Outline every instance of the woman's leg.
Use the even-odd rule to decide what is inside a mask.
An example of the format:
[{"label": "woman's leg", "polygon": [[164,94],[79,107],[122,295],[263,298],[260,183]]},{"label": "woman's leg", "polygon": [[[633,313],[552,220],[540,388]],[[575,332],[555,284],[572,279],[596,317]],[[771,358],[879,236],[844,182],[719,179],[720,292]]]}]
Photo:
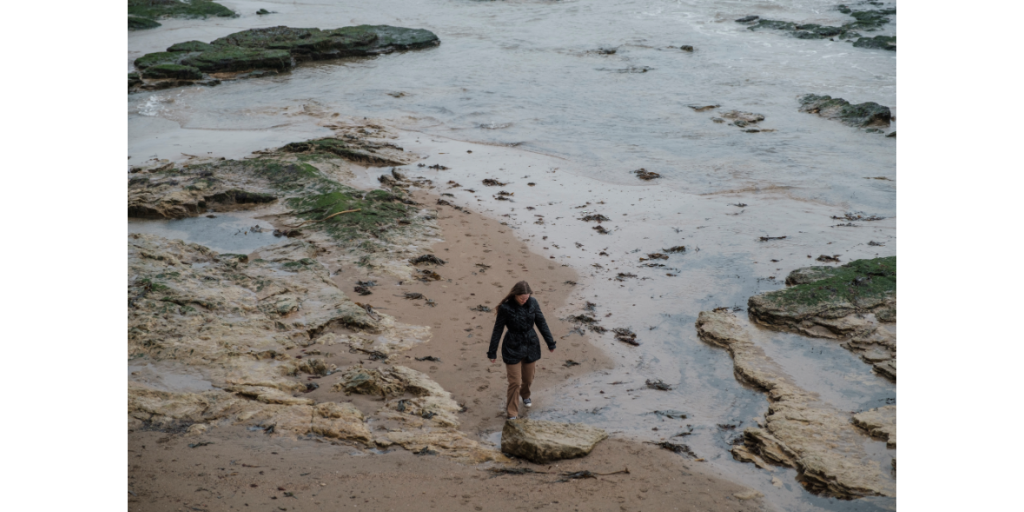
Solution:
[{"label": "woman's leg", "polygon": [[531,391],[530,389],[534,378],[536,366],[536,361],[529,363],[521,363],[521,386],[518,394],[525,400],[531,398]]},{"label": "woman's leg", "polygon": [[518,397],[522,383],[522,363],[518,363],[513,365],[506,364],[507,378],[508,382],[507,395],[507,411],[508,417],[518,417]]}]

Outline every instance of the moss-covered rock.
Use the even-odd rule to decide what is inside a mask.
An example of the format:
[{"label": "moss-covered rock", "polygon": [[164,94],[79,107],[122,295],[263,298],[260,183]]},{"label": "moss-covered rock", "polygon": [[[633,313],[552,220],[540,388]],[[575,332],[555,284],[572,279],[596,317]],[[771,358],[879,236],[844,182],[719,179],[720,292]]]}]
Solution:
[{"label": "moss-covered rock", "polygon": [[866,37],[861,37],[853,43],[854,47],[889,50],[892,51],[896,51],[896,36],[875,36],[870,38]]},{"label": "moss-covered rock", "polygon": [[189,18],[206,18],[211,16],[220,17],[237,17],[236,13],[224,6],[209,0],[128,0],[128,14],[148,18],[170,17]]},{"label": "moss-covered rock", "polygon": [[216,49],[213,45],[199,41],[194,40],[175,44],[166,49],[167,52],[201,52]]},{"label": "moss-covered rock", "polygon": [[148,79],[160,79],[171,78],[193,80],[197,80],[202,79],[202,72],[198,69],[194,67],[176,64],[159,64],[146,68],[142,73],[142,77]]},{"label": "moss-covered rock", "polygon": [[809,94],[800,99],[800,112],[814,113],[830,119],[837,119],[850,126],[861,127],[889,127],[891,119],[891,112],[889,108],[873,102],[867,102],[859,104],[852,104],[841,98],[833,98],[827,95],[819,95]]},{"label": "moss-covered rock", "polygon": [[291,56],[288,51],[250,48],[228,47],[218,47],[218,48],[189,56],[182,60],[183,64],[193,66],[206,73],[238,71],[245,71],[255,69],[264,69],[283,70],[292,67]]},{"label": "moss-covered rock", "polygon": [[134,73],[128,73],[128,87],[129,91],[133,87],[141,84],[142,82],[138,73],[132,72]]},{"label": "moss-covered rock", "polygon": [[353,146],[337,138],[325,138],[301,142],[291,143],[284,146],[279,150],[289,153],[300,153],[329,154],[341,157],[354,162],[370,166],[405,165],[405,162],[395,161],[375,152],[371,152],[361,148]]},{"label": "moss-covered rock", "polygon": [[814,317],[825,319],[837,319],[856,313],[892,308],[895,304],[896,288],[896,256],[892,257],[858,260],[839,267],[813,267],[794,271],[786,282],[800,283],[785,289],[754,296],[748,301],[750,314],[761,323],[778,325],[795,322]]},{"label": "moss-covered rock", "polygon": [[128,16],[128,30],[139,30],[156,28],[162,25],[154,20],[149,18],[134,16]]},{"label": "moss-covered rock", "polygon": [[181,59],[189,54],[186,52],[156,52],[143,55],[134,61],[134,65],[138,70],[143,71],[149,67],[162,64],[176,64],[180,63]]}]

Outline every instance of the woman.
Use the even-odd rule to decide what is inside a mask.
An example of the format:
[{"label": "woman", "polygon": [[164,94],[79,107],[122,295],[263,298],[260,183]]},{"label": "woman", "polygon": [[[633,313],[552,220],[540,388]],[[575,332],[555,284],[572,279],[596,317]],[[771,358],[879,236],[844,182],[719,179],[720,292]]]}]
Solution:
[{"label": "woman", "polygon": [[518,397],[522,397],[523,403],[526,407],[532,406],[530,388],[535,372],[535,362],[541,358],[541,352],[539,340],[534,329],[534,324],[539,329],[550,352],[555,351],[556,345],[536,299],[531,297],[532,291],[526,281],[520,281],[515,285],[507,296],[496,307],[496,320],[487,355],[491,363],[496,362],[496,351],[503,331],[507,326],[508,332],[502,344],[502,359],[506,366],[508,383],[506,412],[510,420],[519,419]]}]

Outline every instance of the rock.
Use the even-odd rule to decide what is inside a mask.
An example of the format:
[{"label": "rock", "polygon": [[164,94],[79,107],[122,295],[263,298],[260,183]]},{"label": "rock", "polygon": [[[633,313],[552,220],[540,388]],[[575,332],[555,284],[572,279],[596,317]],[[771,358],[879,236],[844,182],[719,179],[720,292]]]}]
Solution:
[{"label": "rock", "polygon": [[[280,148],[280,151],[288,153],[323,154],[335,155],[358,164],[377,167],[388,166],[400,166],[409,164],[406,158],[401,157],[400,153],[390,157],[385,152],[391,147],[383,145],[368,147],[365,143],[362,146],[335,138],[324,138],[288,144]],[[382,174],[382,184],[386,181],[395,182],[392,178]]]},{"label": "rock", "polygon": [[[736,126],[745,126],[749,123],[750,124],[757,123],[765,119],[764,115],[753,113],[733,110],[719,114],[722,118],[735,120]],[[741,122],[745,124],[738,124]]]},{"label": "rock", "polygon": [[896,138],[896,131],[893,131],[886,135],[886,137],[891,138]]},{"label": "rock", "polygon": [[201,52],[215,49],[215,46],[195,40],[187,41],[188,42],[177,43],[167,48],[165,52]]},{"label": "rock", "polygon": [[680,47],[680,50],[693,53],[692,52],[694,51],[694,47],[690,45],[684,45]]},{"label": "rock", "polygon": [[267,387],[243,385],[226,388],[228,391],[232,391],[242,396],[248,397],[267,404],[296,405],[313,405],[314,401],[311,399],[295,397],[278,389]]},{"label": "rock", "polygon": [[189,66],[174,64],[160,64],[148,67],[142,72],[142,77],[148,79],[157,79],[170,78],[190,80],[197,80],[202,78],[202,73],[199,69]]},{"label": "rock", "polygon": [[506,421],[502,432],[501,451],[506,454],[526,459],[532,462],[542,464],[558,460],[581,457],[590,453],[596,444],[608,436],[604,431],[587,425],[522,419]]},{"label": "rock", "polygon": [[[847,7],[841,6],[840,11],[853,17],[855,21],[849,22],[837,27],[811,23],[805,24],[777,20],[761,19],[755,16],[750,16],[738,19],[735,21],[749,24],[748,29],[753,31],[766,29],[784,31],[800,39],[850,39],[877,41],[878,43],[861,44],[863,47],[888,49],[888,39],[863,38],[857,30],[872,31],[877,30],[890,21],[890,16],[896,13],[895,8],[858,11],[853,11]],[[895,41],[892,37],[893,49],[895,51]]]},{"label": "rock", "polygon": [[888,448],[896,448],[896,428],[897,424],[896,417],[896,405],[886,406],[855,414],[853,417],[853,424],[867,431],[871,435],[886,440]]},{"label": "rock", "polygon": [[[863,313],[875,313],[878,321],[896,321],[896,256],[865,260],[856,260],[840,267],[811,267],[794,270],[785,280],[789,288],[751,297],[748,302],[749,315],[758,323],[773,329],[795,332],[809,336],[848,340],[844,347],[860,355],[867,363],[873,363],[876,372],[895,381],[896,338],[893,333],[863,317]],[[891,358],[893,365],[885,364]]]},{"label": "rock", "polygon": [[733,449],[733,456],[739,460],[748,460],[757,464],[754,454],[767,462],[792,467],[798,471],[798,478],[805,487],[816,493],[846,499],[868,496],[895,496],[895,483],[864,450],[861,432],[849,422],[848,416],[819,399],[817,395],[801,388],[752,341],[749,334],[732,313],[726,311],[704,312],[699,313],[696,325],[700,340],[728,350],[733,359],[736,378],[766,392],[770,405],[764,428],[752,427],[744,430],[744,449]]},{"label": "rock", "polygon": [[732,447],[731,452],[735,460],[742,462],[749,462],[755,464],[759,469],[771,470],[767,463],[758,455],[752,452],[745,445],[737,445]]},{"label": "rock", "polygon": [[139,85],[143,83],[138,73],[128,73],[128,87],[129,91],[134,87]]},{"label": "rock", "polygon": [[129,32],[130,31],[156,28],[162,25],[155,20],[143,17],[129,15],[127,20]]},{"label": "rock", "polygon": [[[252,72],[278,72],[290,69],[299,62],[361,56],[370,56],[437,46],[441,42],[431,31],[380,25],[376,26],[363,25],[329,30],[313,28],[269,27],[236,32],[208,43],[190,41],[172,45],[167,51],[144,55],[134,62],[139,71],[157,64],[177,64],[191,66],[205,73],[228,73],[251,72],[235,78],[260,76]],[[406,162],[385,165],[404,165]]]},{"label": "rock", "polygon": [[891,112],[889,108],[873,102],[867,102],[859,104],[852,104],[841,98],[833,98],[827,95],[820,96],[812,94],[808,94],[801,98],[799,111],[816,114],[826,118],[839,120],[850,126],[859,127],[889,127],[891,119]]},{"label": "rock", "polygon": [[892,51],[896,51],[896,36],[875,36],[873,37],[859,37],[853,44],[854,47],[874,49],[880,49]]},{"label": "rock", "polygon": [[764,496],[761,492],[751,489],[746,491],[735,493],[732,496],[742,501],[744,501],[761,498]]},{"label": "rock", "polygon": [[285,70],[292,67],[292,59],[290,53],[284,50],[272,50],[249,48],[227,47],[219,47],[212,50],[205,51],[181,60],[183,64],[193,66],[206,73],[244,71],[255,69]]},{"label": "rock", "polygon": [[128,0],[128,14],[149,18],[168,17],[189,18],[226,17],[237,17],[236,13],[224,6],[209,0],[191,0],[187,3],[173,0]]},{"label": "rock", "polygon": [[261,8],[255,13],[258,15],[264,15],[271,14],[271,12],[263,8]]},{"label": "rock", "polygon": [[364,416],[355,406],[350,403],[325,402],[313,406],[309,431],[330,438],[351,440],[367,443],[372,442],[372,436],[364,421]]}]

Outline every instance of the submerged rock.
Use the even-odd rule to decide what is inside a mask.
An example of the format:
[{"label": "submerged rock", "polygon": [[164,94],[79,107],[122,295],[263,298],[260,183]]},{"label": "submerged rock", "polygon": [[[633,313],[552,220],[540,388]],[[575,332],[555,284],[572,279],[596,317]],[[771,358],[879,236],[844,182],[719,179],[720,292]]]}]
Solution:
[{"label": "submerged rock", "polygon": [[860,37],[853,43],[853,47],[880,49],[896,51],[896,36],[875,36],[873,37]]},{"label": "submerged rock", "polygon": [[826,118],[839,120],[850,126],[859,127],[889,127],[892,115],[889,108],[873,102],[867,102],[859,104],[852,104],[841,98],[833,98],[827,95],[808,94],[801,98],[799,111],[817,114]]},{"label": "submerged rock", "polygon": [[143,17],[129,15],[127,21],[129,31],[136,30],[150,29],[162,26],[161,24],[155,20]]},{"label": "submerged rock", "polygon": [[555,422],[521,419],[506,421],[502,432],[501,449],[503,453],[526,459],[541,464],[563,459],[582,457],[590,453],[596,444],[608,436],[603,430],[582,424],[560,423]]},{"label": "submerged rock", "polygon": [[186,2],[177,0],[128,0],[128,14],[131,15],[149,18],[168,17],[187,18],[228,17],[238,17],[235,12],[220,4],[209,0],[190,0]]},{"label": "submerged rock", "polygon": [[797,479],[812,492],[844,499],[872,496],[895,496],[896,484],[864,450],[862,433],[850,423],[849,417],[819,399],[817,395],[798,387],[793,380],[752,341],[749,334],[732,313],[725,311],[704,312],[699,314],[696,324],[699,337],[707,343],[727,349],[733,359],[736,378],[766,392],[770,405],[764,428],[752,427],[744,430],[744,446],[733,448],[732,453],[737,460],[752,462],[763,469],[768,463],[792,467],[798,470]]}]

